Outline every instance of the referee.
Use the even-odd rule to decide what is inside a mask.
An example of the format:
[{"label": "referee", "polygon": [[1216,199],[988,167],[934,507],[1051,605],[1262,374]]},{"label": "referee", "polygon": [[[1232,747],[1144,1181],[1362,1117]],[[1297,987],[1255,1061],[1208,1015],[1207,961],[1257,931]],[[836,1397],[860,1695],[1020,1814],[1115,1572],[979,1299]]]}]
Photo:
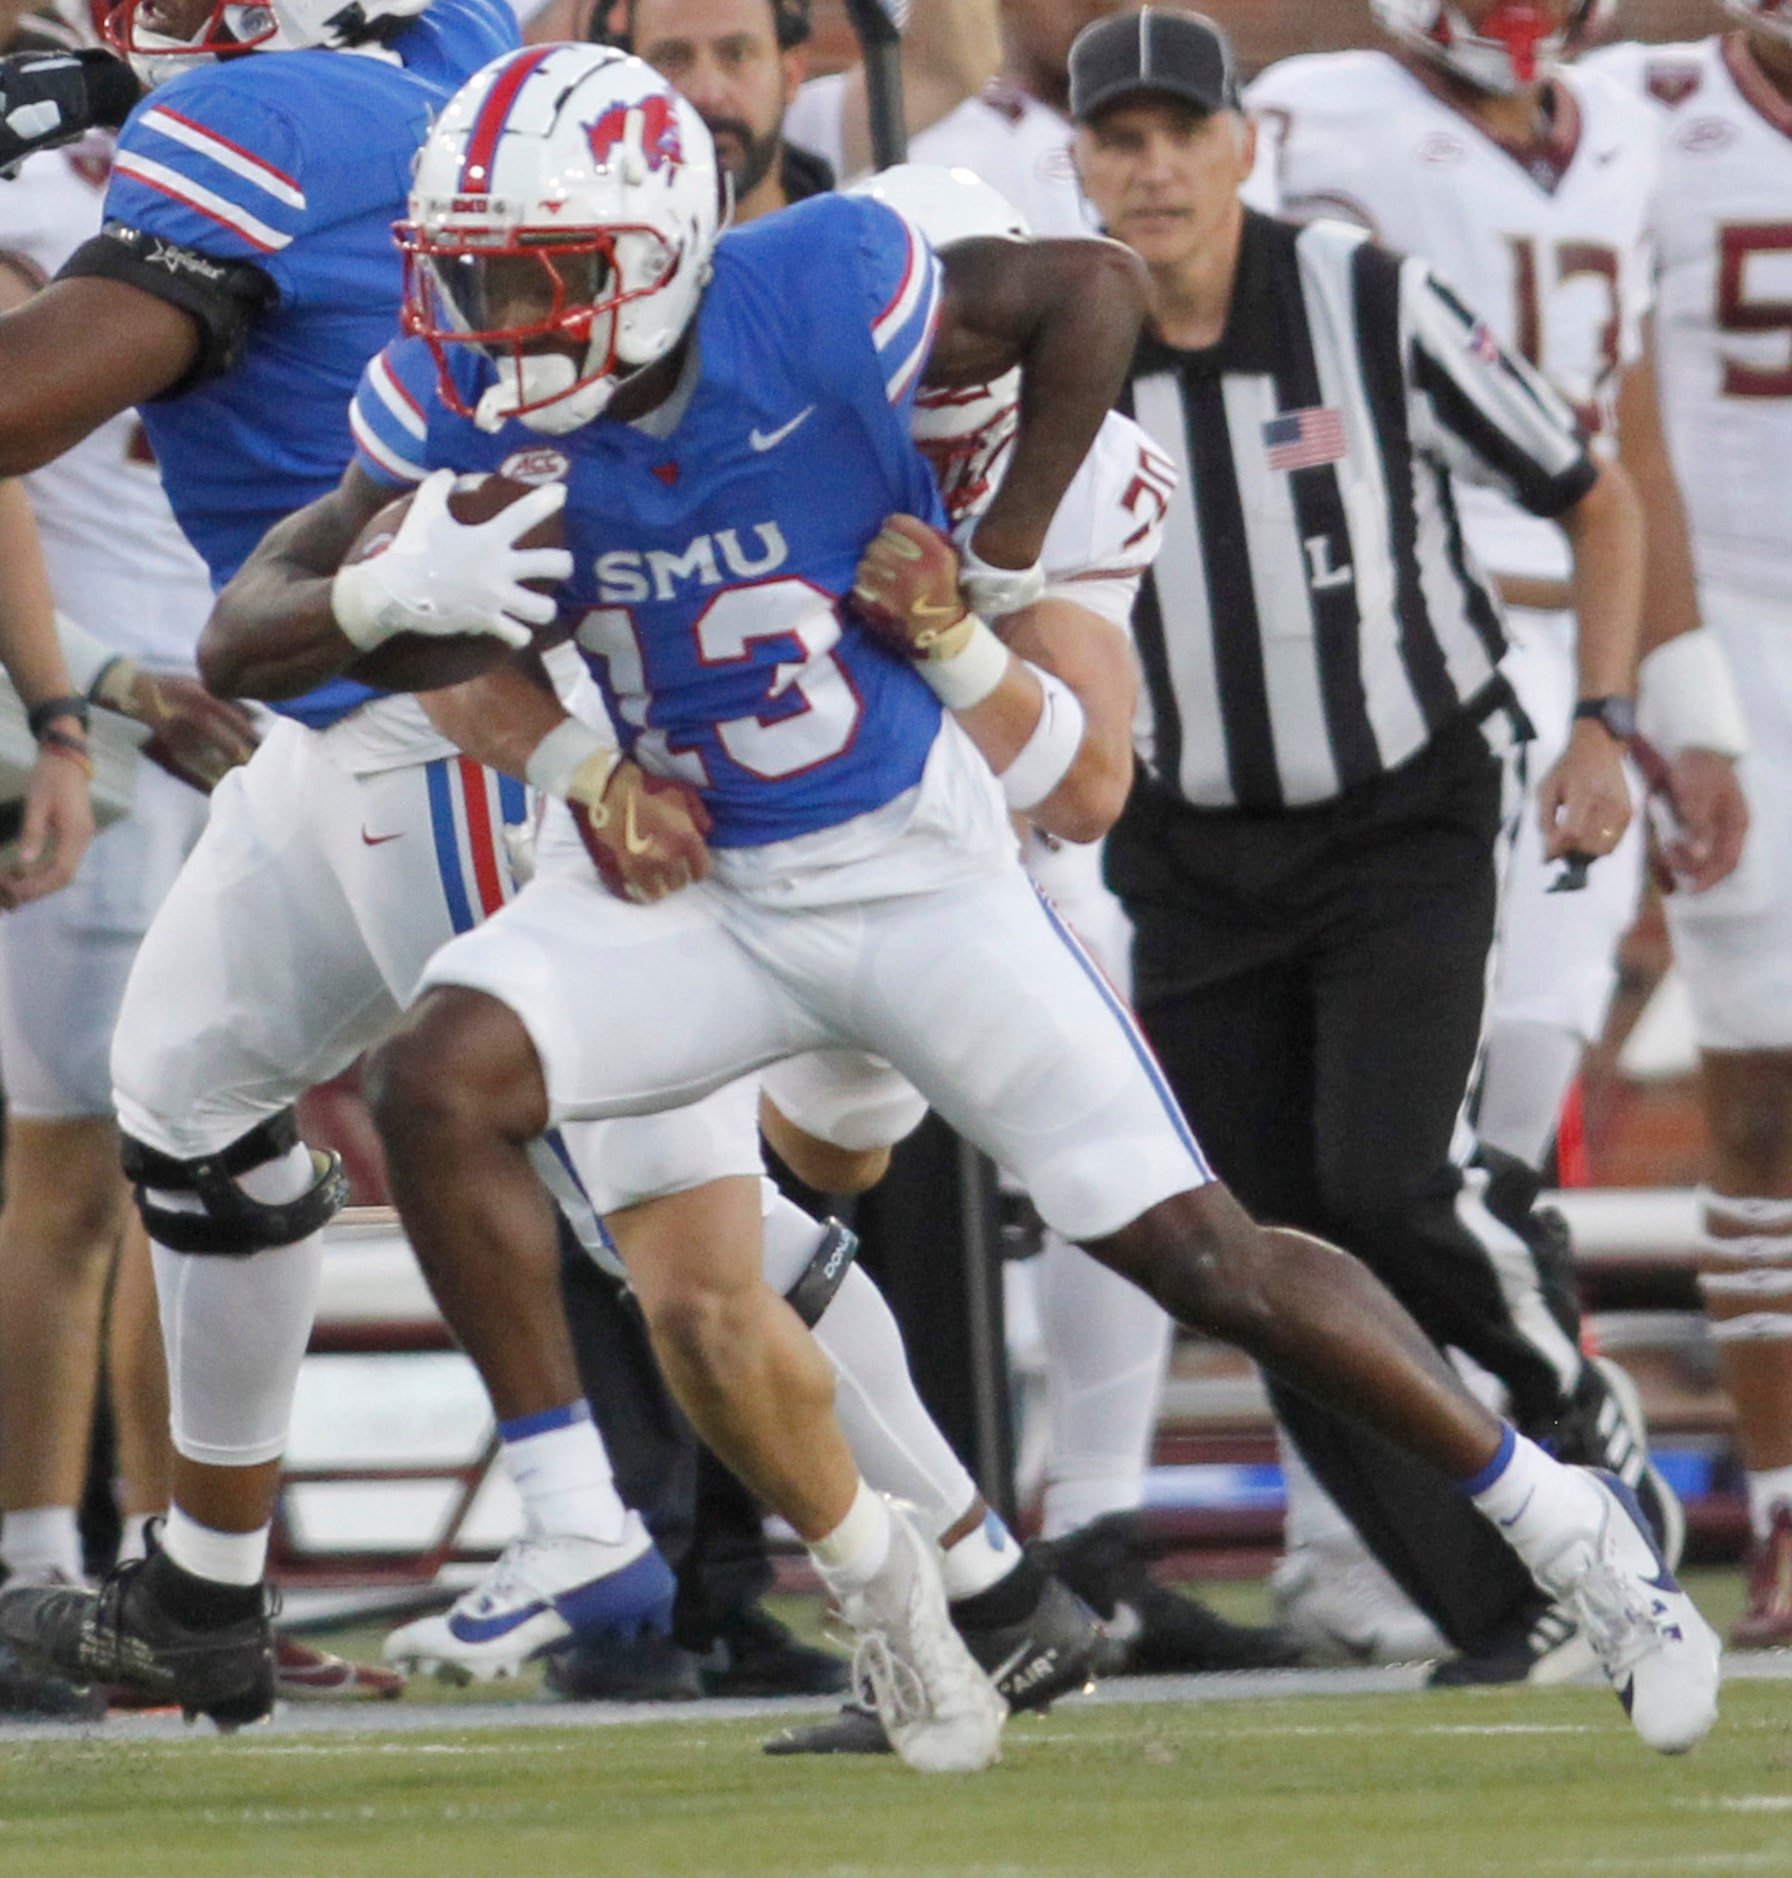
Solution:
[{"label": "referee", "polygon": [[[1476,1064],[1522,720],[1497,669],[1504,646],[1499,605],[1461,538],[1456,482],[1489,483],[1562,526],[1574,550],[1581,702],[1566,753],[1540,792],[1548,853],[1572,869],[1613,849],[1630,816],[1618,738],[1632,685],[1641,584],[1639,509],[1622,471],[1594,463],[1567,407],[1425,270],[1335,223],[1294,227],[1246,210],[1237,197],[1254,155],[1227,40],[1203,15],[1154,6],[1090,25],[1070,54],[1080,182],[1107,232],[1138,252],[1153,281],[1152,322],[1134,363],[1124,404],[1182,472],[1159,558],[1134,613],[1143,684],[1140,782],[1108,845],[1108,875],[1135,924],[1135,1003],[1214,1167],[1254,1213],[1331,1237],[1367,1262],[1441,1346],[1461,1348],[1506,1384],[1520,1426],[1547,1435],[1566,1417],[1583,1368],[1574,1336],[1549,1311],[1525,1242],[1487,1213],[1462,1116]],[[1391,1573],[1459,1650],[1474,1676],[1525,1675],[1554,1621],[1512,1556],[1443,1479],[1274,1385],[1276,1411],[1316,1474]]]}]

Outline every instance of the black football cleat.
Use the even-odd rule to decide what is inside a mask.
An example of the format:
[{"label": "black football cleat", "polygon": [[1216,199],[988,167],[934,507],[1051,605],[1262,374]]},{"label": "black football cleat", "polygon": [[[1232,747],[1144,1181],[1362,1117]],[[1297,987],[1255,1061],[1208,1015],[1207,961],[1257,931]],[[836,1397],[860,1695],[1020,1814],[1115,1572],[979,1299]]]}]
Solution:
[{"label": "black football cleat", "polygon": [[1110,1514],[1039,1548],[1041,1561],[1093,1609],[1104,1625],[1107,1645],[1095,1666],[1103,1674],[1189,1674],[1297,1667],[1306,1660],[1301,1642],[1277,1627],[1242,1626],[1228,1621],[1195,1600],[1154,1581],[1131,1514]]},{"label": "black football cleat", "polygon": [[1439,1688],[1523,1684],[1542,1686],[1572,1680],[1595,1666],[1594,1651],[1571,1614],[1560,1606],[1548,1604],[1540,1595],[1474,1650],[1439,1660],[1428,1673],[1427,1685]]},{"label": "black football cleat", "polygon": [[158,1552],[146,1559],[128,1562],[109,1573],[97,1592],[67,1587],[0,1587],[0,1636],[25,1658],[82,1684],[121,1685],[158,1702],[180,1707],[189,1720],[203,1713],[225,1732],[266,1718],[272,1711],[275,1692],[275,1649],[265,1598],[257,1614],[216,1625],[189,1626],[167,1608],[167,1586],[176,1569]]},{"label": "black football cleat", "polygon": [[[1040,1586],[1031,1611],[1011,1621],[980,1621],[982,1598],[971,1598],[949,1606],[954,1623],[975,1661],[990,1677],[1012,1712],[1042,1709],[1058,1696],[1090,1685],[1103,1634],[1092,1612],[1062,1582],[1039,1571],[1030,1557],[1018,1570]],[[888,1754],[892,1746],[873,1707],[851,1700],[826,1721],[785,1730],[765,1741],[764,1751],[773,1755],[817,1754],[822,1755]],[[993,1589],[999,1594],[1008,1588],[1006,1581]]]},{"label": "black football cleat", "polygon": [[679,1647],[667,1633],[645,1629],[632,1636],[610,1634],[578,1641],[545,1657],[544,1684],[551,1693],[566,1700],[632,1703],[699,1701],[703,1695],[697,1656]]},{"label": "black football cleat", "polygon": [[75,1683],[60,1674],[28,1665],[14,1648],[0,1642],[0,1718],[67,1721],[71,1722],[103,1720],[109,1705],[101,1689]]},{"label": "black football cleat", "polygon": [[952,1607],[954,1622],[970,1651],[1014,1712],[1043,1708],[1060,1695],[1091,1686],[1095,1663],[1104,1638],[1094,1613],[1060,1579],[1040,1571],[1041,1587],[1032,1611],[1009,1622],[981,1618],[977,1610],[983,1599],[972,1599]]},{"label": "black football cleat", "polygon": [[851,1665],[843,1656],[800,1642],[785,1625],[760,1608],[749,1607],[730,1613],[719,1622],[714,1650],[698,1661],[703,1694],[713,1698],[756,1699],[796,1696],[826,1696],[844,1693],[851,1685]]}]

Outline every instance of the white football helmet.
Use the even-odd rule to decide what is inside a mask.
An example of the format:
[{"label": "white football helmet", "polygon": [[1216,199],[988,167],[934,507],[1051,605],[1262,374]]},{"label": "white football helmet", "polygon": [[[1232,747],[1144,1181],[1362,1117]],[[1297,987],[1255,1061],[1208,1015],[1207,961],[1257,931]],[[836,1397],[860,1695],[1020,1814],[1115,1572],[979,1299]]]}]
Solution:
[{"label": "white football helmet", "polygon": [[[922,387],[915,404],[912,431],[916,444],[933,466],[953,528],[980,514],[992,497],[1018,426],[1020,373],[1017,367],[989,384],[971,387]],[[969,170],[916,163],[896,166],[854,184],[850,191],[886,203],[915,225],[936,250],[970,237],[1024,238],[1030,233],[1024,218],[997,190]]]},{"label": "white football helmet", "polygon": [[1547,9],[1533,0],[1495,0],[1473,24],[1460,0],[1371,0],[1371,10],[1384,29],[1479,90],[1507,96],[1545,77],[1570,46],[1584,39],[1614,8],[1616,0],[1574,0],[1561,24],[1552,28]]},{"label": "white football helmet", "polygon": [[1792,0],[1719,0],[1724,9],[1748,26],[1782,38],[1792,40]]},{"label": "white football helmet", "polygon": [[[317,47],[343,48],[382,43],[430,4],[430,0],[212,0],[196,7],[194,0],[87,0],[98,37],[131,63],[140,80],[151,88],[197,63],[246,50],[296,50]],[[59,0],[59,10],[66,10],[67,0]]]},{"label": "white football helmet", "polygon": [[[399,242],[405,258],[404,326],[435,349],[445,400],[490,430],[515,417],[539,431],[563,435],[600,415],[623,382],[668,354],[690,326],[709,275],[722,220],[723,184],[710,135],[696,111],[645,63],[610,47],[568,43],[507,53],[476,74],[450,101],[420,153]],[[495,360],[500,380],[466,413],[448,367],[449,345],[478,345]],[[579,354],[543,347],[546,341],[573,341]]]}]

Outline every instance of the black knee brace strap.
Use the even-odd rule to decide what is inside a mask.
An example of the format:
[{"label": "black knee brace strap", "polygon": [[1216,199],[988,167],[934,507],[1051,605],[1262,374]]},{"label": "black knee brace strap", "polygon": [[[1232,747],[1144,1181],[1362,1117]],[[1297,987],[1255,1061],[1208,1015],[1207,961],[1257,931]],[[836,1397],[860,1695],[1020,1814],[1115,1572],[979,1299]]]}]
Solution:
[{"label": "black knee brace strap", "polygon": [[[348,1185],[339,1155],[311,1149],[315,1181],[305,1193],[287,1204],[268,1204],[255,1200],[237,1184],[236,1176],[286,1156],[299,1141],[295,1112],[289,1108],[215,1154],[189,1160],[167,1155],[127,1135],[123,1138],[122,1161],[146,1229],[157,1243],[175,1251],[214,1256],[244,1256],[297,1243],[320,1229],[347,1203]],[[203,1204],[204,1212],[179,1211],[156,1204],[149,1190],[195,1193]]]},{"label": "black knee brace strap", "polygon": [[856,1256],[859,1245],[857,1235],[836,1219],[826,1221],[823,1237],[807,1266],[787,1292],[786,1299],[809,1329],[814,1328],[837,1292]]}]

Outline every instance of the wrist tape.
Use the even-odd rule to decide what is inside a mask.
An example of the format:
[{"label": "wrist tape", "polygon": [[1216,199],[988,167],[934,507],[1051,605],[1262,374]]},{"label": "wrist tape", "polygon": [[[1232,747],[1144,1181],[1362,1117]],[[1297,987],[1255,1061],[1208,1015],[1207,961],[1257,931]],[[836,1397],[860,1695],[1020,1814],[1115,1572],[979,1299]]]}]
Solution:
[{"label": "wrist tape", "polygon": [[1750,740],[1736,688],[1719,640],[1709,629],[1699,629],[1668,640],[1645,655],[1639,667],[1638,730],[1665,755],[1693,747],[1736,758],[1746,752]]},{"label": "wrist tape", "polygon": [[919,660],[915,667],[949,711],[965,710],[983,701],[997,688],[1006,674],[1010,657],[1007,647],[978,616],[969,613],[970,630],[959,650],[951,657]]},{"label": "wrist tape", "polygon": [[[577,718],[568,717],[543,737],[528,758],[525,768],[526,781],[541,794],[563,800],[590,800],[589,789],[600,795],[619,758],[617,750]],[[591,776],[580,774],[591,763]]]}]

